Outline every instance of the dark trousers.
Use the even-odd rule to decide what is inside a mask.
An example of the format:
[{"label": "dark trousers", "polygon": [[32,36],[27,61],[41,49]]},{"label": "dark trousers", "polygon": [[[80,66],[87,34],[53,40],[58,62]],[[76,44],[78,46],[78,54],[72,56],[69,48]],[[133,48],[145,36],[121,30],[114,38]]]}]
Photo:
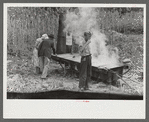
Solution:
[{"label": "dark trousers", "polygon": [[[72,55],[72,45],[66,45],[66,53],[71,53]],[[66,67],[67,66],[70,64],[66,63]]]},{"label": "dark trousers", "polygon": [[91,55],[87,56],[82,56],[81,59],[80,69],[79,80],[79,88],[82,88],[87,89],[88,87],[88,82],[90,82],[92,73],[91,59]]},{"label": "dark trousers", "polygon": [[72,45],[66,45],[66,53],[72,53]]}]

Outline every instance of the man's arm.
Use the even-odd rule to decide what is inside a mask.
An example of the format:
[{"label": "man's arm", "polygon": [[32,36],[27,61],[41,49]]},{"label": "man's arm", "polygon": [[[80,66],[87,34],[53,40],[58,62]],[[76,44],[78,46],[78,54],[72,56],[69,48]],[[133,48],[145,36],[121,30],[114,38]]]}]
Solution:
[{"label": "man's arm", "polygon": [[80,52],[82,52],[89,43],[91,43],[90,39],[89,41],[86,42],[83,46],[82,48],[81,46]]}]

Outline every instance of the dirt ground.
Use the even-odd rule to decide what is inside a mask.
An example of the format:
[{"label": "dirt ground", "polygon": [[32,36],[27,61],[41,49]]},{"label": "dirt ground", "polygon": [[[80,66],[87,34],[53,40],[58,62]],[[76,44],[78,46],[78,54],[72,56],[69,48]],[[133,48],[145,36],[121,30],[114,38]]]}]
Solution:
[{"label": "dirt ground", "polygon": [[[79,82],[78,78],[74,75],[71,75],[68,71],[67,75],[64,76],[64,73],[62,67],[56,62],[52,60],[50,64],[50,68],[49,70],[47,79],[43,80],[39,77],[42,75],[37,75],[30,59],[28,59],[25,57],[21,58],[15,57],[8,55],[7,58],[7,92],[27,93],[41,92],[45,91],[49,91],[59,89],[69,90],[73,91],[77,91],[79,90],[78,87]],[[129,88],[129,86],[127,85],[122,84],[118,87],[106,84],[102,82],[95,83],[95,82],[93,79],[89,84],[89,90],[85,91],[86,92],[100,92],[121,94],[132,94],[143,95],[143,80],[139,80],[139,79],[132,70],[131,72],[127,73],[123,78],[124,82],[125,81],[133,88]],[[120,82],[123,82],[121,79]]]}]

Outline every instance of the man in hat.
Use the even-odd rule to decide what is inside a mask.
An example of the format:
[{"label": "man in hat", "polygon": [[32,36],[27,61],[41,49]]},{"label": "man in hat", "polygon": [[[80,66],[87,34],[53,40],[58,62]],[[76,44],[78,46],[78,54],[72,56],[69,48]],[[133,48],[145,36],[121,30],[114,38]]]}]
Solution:
[{"label": "man in hat", "polygon": [[68,31],[66,34],[66,53],[71,53],[72,55],[72,35],[71,31]]},{"label": "man in hat", "polygon": [[82,43],[82,45],[80,45],[80,48],[79,52],[81,56],[80,72],[79,77],[79,87],[81,91],[89,89],[88,83],[91,79],[91,72],[92,74],[91,65],[91,54],[89,44],[91,43],[90,38],[91,40],[91,35],[93,35],[89,32],[85,32],[84,35],[84,39]]},{"label": "man in hat", "polygon": [[53,53],[55,54],[54,41],[54,35],[52,34],[48,36],[44,36],[43,34],[44,39],[43,37],[43,40],[38,49],[38,54],[39,60],[40,70],[42,73],[41,78],[45,79],[46,78],[49,67],[49,65],[51,57],[51,52],[52,54],[51,50],[52,52],[51,48],[53,49]]}]

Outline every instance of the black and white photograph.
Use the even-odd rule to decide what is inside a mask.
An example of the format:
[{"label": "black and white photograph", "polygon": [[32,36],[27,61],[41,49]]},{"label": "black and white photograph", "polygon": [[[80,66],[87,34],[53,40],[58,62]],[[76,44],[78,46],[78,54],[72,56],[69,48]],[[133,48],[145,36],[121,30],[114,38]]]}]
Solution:
[{"label": "black and white photograph", "polygon": [[[121,112],[119,116],[121,118],[140,118],[145,118],[145,105],[146,69],[146,64],[145,60],[146,56],[146,29],[146,4],[61,4],[23,3],[19,4],[9,3],[4,3],[4,34],[3,47],[4,57],[3,64],[4,77],[3,82],[5,110],[4,116],[10,118],[17,117],[16,112],[12,113],[13,110],[9,111],[9,106],[13,109],[18,105],[24,102],[30,107],[35,105],[32,109],[39,105],[39,109],[46,104],[56,108],[61,115],[51,114],[40,115],[41,118],[64,117],[68,117],[73,118],[77,117],[82,118],[88,117],[111,118],[118,116],[118,106]],[[83,108],[87,105],[87,109],[93,109],[94,112],[90,114],[73,114],[73,112],[69,112],[71,107],[78,112],[79,106]],[[17,118],[23,117],[39,117],[37,113],[29,115],[32,111],[32,110],[27,114],[23,113]],[[105,114],[107,110],[110,113],[101,117],[100,113]],[[102,110],[96,111],[98,104]],[[68,114],[64,116],[62,115],[66,113],[65,109],[68,109]],[[15,110],[22,111],[19,107]],[[59,107],[62,107],[61,112],[59,111]],[[16,102],[18,103],[13,106],[12,104]],[[10,106],[5,105],[11,103]],[[131,107],[135,107],[134,111]],[[122,115],[125,111],[126,115]],[[115,114],[112,117],[111,113]],[[115,113],[113,109],[117,110]],[[37,104],[38,101],[42,102]],[[128,112],[129,108],[132,109]]]}]

